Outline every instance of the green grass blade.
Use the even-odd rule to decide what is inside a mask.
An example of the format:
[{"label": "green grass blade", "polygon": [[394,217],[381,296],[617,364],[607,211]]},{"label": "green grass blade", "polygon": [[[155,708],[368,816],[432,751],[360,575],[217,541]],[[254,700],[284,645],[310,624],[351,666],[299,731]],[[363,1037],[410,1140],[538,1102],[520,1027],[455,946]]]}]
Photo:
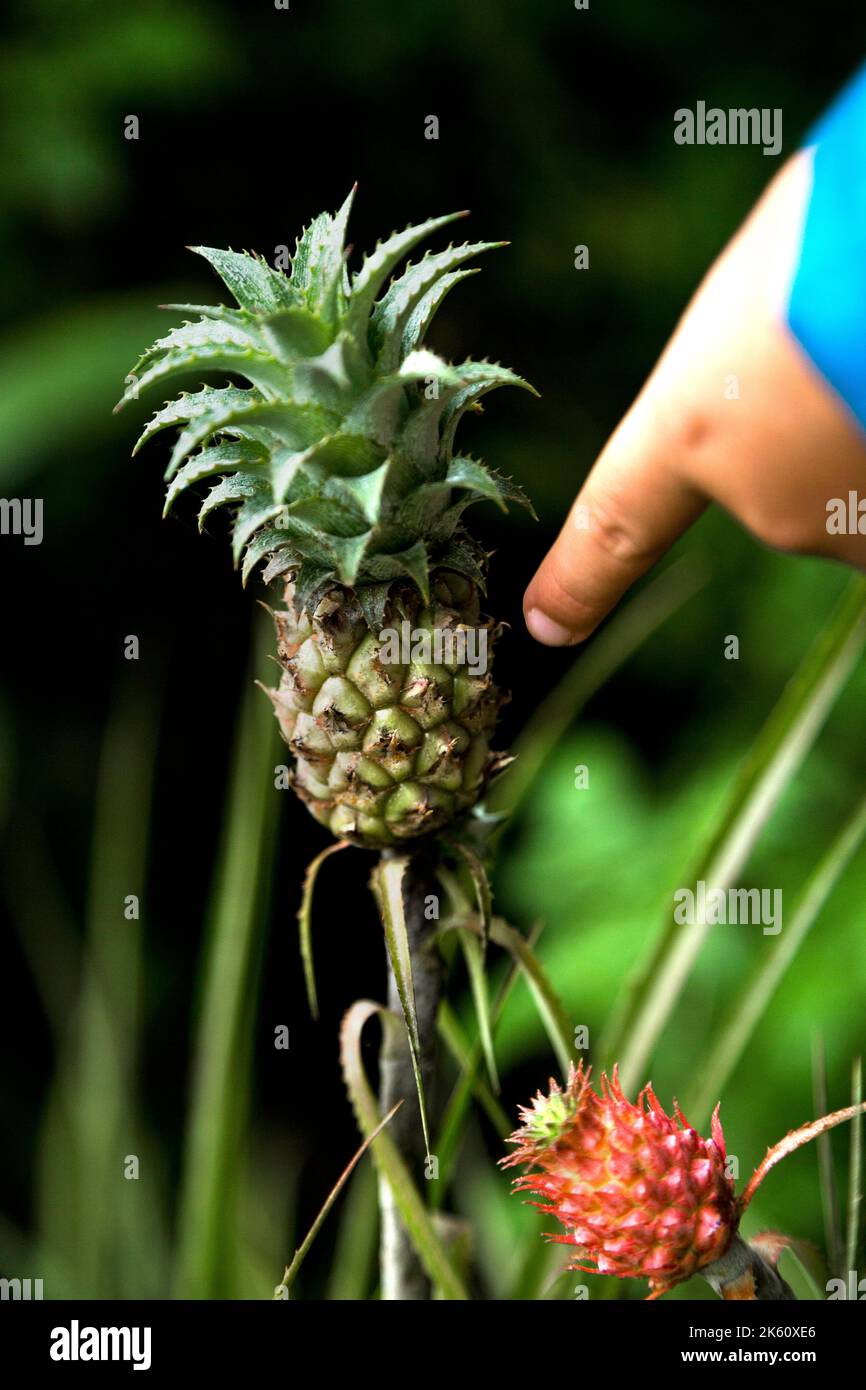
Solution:
[{"label": "green grass blade", "polygon": [[378,1219],[375,1166],[365,1164],[358,1168],[350,1182],[342,1213],[324,1301],[361,1301],[369,1298],[376,1279],[375,1269],[377,1252]]},{"label": "green grass blade", "polygon": [[[857,1267],[859,1248],[861,1209],[863,1190],[863,1116],[860,1112],[851,1122],[849,1177],[846,1223],[845,1258],[845,1272],[853,1270]],[[853,1106],[861,1106],[863,1098],[862,1058],[856,1057],[852,1065],[851,1102]]]},{"label": "green grass blade", "polygon": [[564,1078],[567,1077],[573,1057],[573,1034],[570,1022],[556,992],[538,958],[526,938],[502,919],[494,918],[491,929],[491,939],[512,954],[523,973]]},{"label": "green grass blade", "polygon": [[418,1097],[426,1154],[430,1156],[430,1143],[427,1110],[421,1063],[421,1047],[416,1009],[410,945],[406,920],[403,882],[409,861],[404,855],[391,858],[381,858],[372,872],[371,882],[382,922],[390,965],[396,984],[404,1019]]},{"label": "green grass blade", "polygon": [[[822,1210],[824,1222],[828,1266],[833,1277],[838,1277],[841,1271],[842,1239],[831,1143],[829,1132],[825,1130],[817,1135],[817,1149]],[[828,1106],[825,1047],[822,1035],[816,1035],[813,1041],[813,1100],[815,1109],[820,1116],[826,1114]]]},{"label": "green grass blade", "polygon": [[[437,1020],[438,1033],[461,1072],[461,1079],[470,1075],[475,1059],[475,1051],[465,1035],[459,1020],[447,1001],[442,1002]],[[512,1127],[500,1103],[483,1078],[477,1074],[477,1064],[470,1083],[470,1089],[493,1126],[502,1137],[506,1137],[512,1132]],[[437,1205],[434,1194],[442,1194],[445,1189],[444,1177],[449,1167],[453,1153],[447,1134],[445,1119],[435,1151],[439,1164],[439,1182],[434,1190],[433,1205]],[[479,1047],[478,1058],[483,1057]]]},{"label": "green grass blade", "polygon": [[[480,1042],[473,1043],[469,1049],[461,1048],[457,1021],[446,1000],[439,1008],[439,1030],[461,1070],[445,1108],[434,1148],[439,1161],[440,1180],[433,1192],[433,1205],[437,1205],[443,1198],[458,1150],[460,1139],[473,1094],[477,1096],[502,1136],[506,1138],[512,1127],[495,1099],[481,1084],[477,1074],[484,1058]],[[491,1026],[494,1030],[521,972],[516,961],[512,959],[511,966],[498,992],[492,1008]],[[539,926],[529,936],[529,945],[533,949],[541,930]],[[452,1019],[455,1027],[450,1026]]]},{"label": "green grass blade", "polygon": [[866,836],[866,799],[864,799],[807,881],[790,920],[781,934],[767,945],[766,957],[758,965],[738,996],[727,1020],[722,1025],[706,1064],[700,1070],[700,1079],[691,1097],[687,1097],[685,1112],[697,1123],[711,1111],[743,1055],[753,1033],[776,989],[831,893]]},{"label": "green grass blade", "polygon": [[[405,1229],[429,1277],[448,1300],[466,1300],[468,1295],[433,1226],[430,1215],[415,1184],[387,1131],[379,1134],[372,1146],[373,1158],[383,1178],[389,1185]],[[341,1032],[341,1058],[346,1085],[361,1133],[371,1136],[379,1123],[377,1103],[366,1076],[361,1055],[361,1035],[366,1022],[374,1016],[380,1016],[384,1028],[397,1023],[389,1011],[370,1001],[359,1001],[351,1007],[345,1016]]]},{"label": "green grass blade", "polygon": [[363,1141],[339,1177],[325,1200],[304,1240],[297,1250],[289,1266],[285,1269],[283,1279],[274,1291],[274,1300],[284,1300],[290,1298],[292,1287],[305,1259],[334,1204],[357,1164],[377,1137],[385,1128],[403,1103],[401,1099],[389,1112]]},{"label": "green grass blade", "polygon": [[[123,904],[130,893],[139,897],[139,912],[146,915],[145,882],[149,814],[153,781],[156,709],[153,693],[126,683],[107,725],[99,761],[77,1026],[68,1064],[60,1063],[58,1100],[71,1132],[75,1250],[70,1262],[83,1297],[118,1296],[118,1281],[126,1297],[155,1292],[149,1278],[157,1267],[159,1236],[154,1225],[152,1249],[129,1248],[161,1210],[163,1193],[157,1189],[157,1168],[143,1160],[142,1125],[135,1109],[136,1077],[141,1027],[143,933],[141,918],[126,919]],[[143,1170],[138,1181],[123,1180],[124,1157],[132,1152],[141,1160]],[[62,1144],[63,1118],[55,1111],[60,1127],[45,1132],[48,1144]],[[47,1214],[55,1203],[58,1189],[48,1189],[41,1209]],[[42,1229],[46,1246],[54,1245],[53,1231]],[[72,1213],[57,1213],[61,1224]],[[69,1168],[67,1151],[60,1162]],[[58,1159],[47,1155],[51,1167]]]},{"label": "green grass blade", "polygon": [[[235,1297],[238,1293],[235,1226],[239,1154],[245,1130],[251,1043],[268,886],[272,870],[278,798],[272,783],[276,746],[274,722],[250,680],[241,708],[219,863],[221,867],[208,914],[190,1108],[186,1135],[180,1205],[176,1293],[181,1298]],[[262,632],[261,657],[265,650]]]},{"label": "green grass blade", "polygon": [[[734,883],[770,815],[811,747],[866,643],[866,581],[858,577],[847,587],[837,610],[795,674],[753,745],[688,884],[701,880],[724,889]],[[697,924],[685,930],[670,915],[651,951],[609,1023],[600,1050],[607,1067],[618,1059],[623,1087],[627,1091],[641,1083],[650,1055],[678,1000],[711,928]]]},{"label": "green grass blade", "polygon": [[462,931],[459,934],[468,973],[478,1026],[480,1040],[492,1089],[496,1093],[500,1090],[494,1051],[490,1006],[484,960],[483,944],[474,934]]}]

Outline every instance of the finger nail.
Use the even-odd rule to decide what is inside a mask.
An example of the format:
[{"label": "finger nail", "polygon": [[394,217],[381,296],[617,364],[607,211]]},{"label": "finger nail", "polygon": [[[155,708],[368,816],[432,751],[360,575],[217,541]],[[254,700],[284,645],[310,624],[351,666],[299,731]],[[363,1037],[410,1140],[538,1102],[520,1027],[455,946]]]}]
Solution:
[{"label": "finger nail", "polygon": [[571,645],[575,639],[574,634],[567,628],[554,620],[538,608],[530,608],[526,615],[526,625],[531,635],[541,643],[551,646],[562,646]]}]

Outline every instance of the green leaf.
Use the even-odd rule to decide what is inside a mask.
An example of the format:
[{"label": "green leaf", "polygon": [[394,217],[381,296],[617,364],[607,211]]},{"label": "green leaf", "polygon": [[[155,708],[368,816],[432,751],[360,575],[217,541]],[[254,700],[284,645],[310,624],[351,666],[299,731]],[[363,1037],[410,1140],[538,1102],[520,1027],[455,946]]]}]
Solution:
[{"label": "green leaf", "polygon": [[429,564],[426,546],[420,540],[404,550],[391,554],[376,554],[368,556],[365,567],[366,572],[374,579],[392,579],[405,575],[412,579],[425,602],[429,602]]},{"label": "green leaf", "polygon": [[482,945],[472,932],[460,931],[459,936],[467,968],[482,1048],[486,1063],[491,1086],[495,1094],[500,1090],[496,1065],[492,1031],[490,1008]]},{"label": "green leaf", "polygon": [[277,357],[290,364],[298,358],[317,356],[326,349],[330,340],[329,331],[320,318],[316,317],[307,307],[293,306],[268,316],[261,321],[262,335]]},{"label": "green leaf", "polygon": [[168,488],[163,512],[163,516],[167,515],[180,492],[209,476],[232,473],[241,470],[249,471],[254,465],[266,462],[267,454],[261,445],[251,441],[238,440],[212,447],[197,454],[180,469]]},{"label": "green leaf", "polygon": [[[440,1205],[448,1190],[448,1179],[454,1164],[471,1099],[474,1092],[501,1138],[507,1138],[513,1127],[499,1104],[477,1075],[484,1056],[480,1041],[466,1048],[454,1013],[445,999],[441,1005],[438,1023],[440,1034],[457,1062],[460,1072],[444,1112],[434,1148],[439,1164],[440,1181],[433,1190],[432,1199],[434,1205]],[[491,1030],[495,1029],[522,971],[516,961],[512,958],[511,966],[497,993],[491,1012]],[[534,949],[541,928],[537,927],[527,943]]]},{"label": "green leaf", "polygon": [[[276,728],[250,678],[241,711],[220,848],[216,858],[217,875],[207,916],[202,967],[203,985],[194,1048],[195,1056],[179,1205],[176,1296],[190,1299],[237,1298],[237,1179],[239,1159],[248,1125],[248,1102],[252,1081],[253,1028],[256,1017],[259,969],[268,918],[267,891],[273,869],[279,796],[274,794],[272,777],[276,753]],[[272,633],[262,624],[251,665],[254,671],[272,644]]]},{"label": "green leaf", "polygon": [[246,377],[254,386],[264,391],[277,391],[286,385],[286,369],[267,353],[253,349],[230,348],[214,344],[192,349],[167,352],[137,377],[129,384],[120,404],[133,400],[156,383],[180,374],[194,372],[227,372]]},{"label": "green leaf", "polygon": [[[572,1057],[573,1037],[571,1025],[555,990],[528,940],[501,918],[494,917],[490,925],[490,939],[510,953],[524,975],[538,1012],[561,1068],[563,1077],[567,1077]],[[471,931],[483,940],[484,930],[479,919],[473,914],[459,881],[451,872],[440,864],[437,871],[448,892],[453,908],[452,914],[442,927],[443,933],[455,929]]]},{"label": "green leaf", "polygon": [[246,549],[242,567],[242,583],[245,588],[251,574],[258,564],[285,545],[285,532],[278,528],[264,528],[253,537]]},{"label": "green leaf", "polygon": [[[404,1226],[415,1250],[430,1279],[446,1299],[464,1301],[468,1295],[434,1228],[430,1215],[399,1152],[387,1132],[378,1135],[372,1145],[372,1154],[378,1170],[389,1186]],[[341,1059],[346,1086],[361,1132],[371,1137],[380,1122],[377,1104],[364,1070],[361,1051],[361,1035],[366,1022],[375,1015],[381,1017],[383,1028],[397,1024],[394,1016],[380,1006],[367,1001],[359,1001],[346,1013],[341,1031]]]},{"label": "green leaf", "polygon": [[283,513],[283,504],[275,503],[269,488],[265,487],[263,492],[247,499],[237,512],[232,528],[232,554],[236,569],[247,544],[259,529]]},{"label": "green leaf", "polygon": [[315,218],[299,239],[292,263],[291,282],[315,313],[323,313],[330,323],[335,322],[344,304],[343,285],[346,226],[357,186],[354,186],[340,209],[334,217],[324,213]]},{"label": "green leaf", "polygon": [[790,917],[786,910],[784,932],[767,943],[767,950],[749,979],[738,988],[728,1015],[714,1031],[715,1040],[707,1060],[699,1069],[700,1079],[685,1110],[696,1123],[711,1111],[716,1100],[724,1094],[730,1077],[745,1053],[754,1031],[776,989],[830,895],[866,836],[866,803],[864,799],[809,877]]},{"label": "green leaf", "polygon": [[426,1103],[421,1065],[421,1047],[416,1010],[411,957],[403,893],[403,880],[410,861],[405,855],[379,860],[371,875],[371,884],[382,922],[388,955],[403,1013],[416,1083],[425,1147],[429,1159],[430,1145]]},{"label": "green leaf", "polygon": [[199,511],[198,518],[199,531],[202,531],[207,516],[216,509],[230,503],[264,495],[261,479],[257,475],[251,474],[239,473],[224,479],[208,493]]},{"label": "green leaf", "polygon": [[259,325],[259,317],[241,308],[233,308],[223,305],[209,305],[178,303],[168,303],[158,306],[163,310],[198,315],[211,320],[232,323],[243,329],[251,330]]},{"label": "green leaf", "polygon": [[366,346],[368,322],[374,303],[381,288],[401,260],[415,245],[442,227],[466,214],[459,212],[432,219],[394,234],[384,242],[378,244],[373,252],[365,258],[360,270],[353,278],[347,314],[347,328],[361,345]]},{"label": "green leaf", "polygon": [[347,537],[327,536],[326,548],[333,557],[340,582],[350,587],[355,583],[371,538],[371,531],[357,536]]},{"label": "green leaf", "polygon": [[537,519],[531,502],[520,487],[480,462],[465,455],[451,459],[446,477],[448,483],[454,487],[466,488],[481,497],[493,500],[503,511],[507,511],[507,502],[512,501],[526,508],[535,519]]},{"label": "green leaf", "polygon": [[[831,620],[813,645],[752,746],[729,797],[686,883],[702,880],[714,887],[729,888],[735,881],[772,812],[805,757],[866,645],[866,580],[853,578]],[[641,1082],[648,1059],[678,1000],[711,928],[697,924],[684,931],[671,914],[631,983],[627,994],[608,1023],[602,1049],[605,1061],[619,1060],[622,1085],[627,1092]]]},{"label": "green leaf", "polygon": [[290,1265],[285,1269],[282,1281],[274,1291],[274,1301],[282,1301],[291,1297],[291,1290],[304,1261],[335,1202],[356,1166],[373,1142],[385,1128],[403,1104],[401,1099],[379,1123],[368,1137],[363,1141],[329,1193],[303,1242],[296,1252]]},{"label": "green leaf", "polygon": [[380,379],[360,397],[346,418],[344,427],[346,431],[361,434],[374,439],[384,447],[390,448],[394,442],[409,409],[405,387],[430,377],[449,385],[459,386],[460,379],[455,369],[431,352],[422,349],[410,354],[395,372]]},{"label": "green leaf", "polygon": [[478,854],[465,843],[449,836],[448,843],[468,868],[474,891],[481,929],[482,945],[485,952],[489,938],[492,919],[492,895],[488,875],[484,864]]},{"label": "green leaf", "polygon": [[387,292],[376,305],[371,318],[370,339],[379,371],[388,372],[395,370],[403,354],[403,335],[413,311],[441,278],[466,261],[487,250],[503,246],[503,242],[480,242],[472,244],[468,243],[436,253],[427,253],[418,264],[409,265],[402,275],[392,283]]},{"label": "green leaf", "polygon": [[134,457],[143,446],[160,431],[173,425],[190,422],[210,413],[218,414],[230,408],[238,409],[249,403],[262,400],[259,391],[233,387],[222,388],[206,388],[196,393],[184,393],[155,413],[136,443],[132,452]]},{"label": "green leaf", "polygon": [[858,1109],[851,1127],[845,1248],[845,1270],[855,1269],[859,1247],[860,1219],[863,1191],[863,1084],[861,1057],[857,1057],[852,1064],[851,1095],[852,1107]]},{"label": "green leaf", "polygon": [[349,477],[330,477],[325,484],[325,495],[336,499],[345,505],[354,507],[361,518],[373,526],[380,520],[382,510],[384,493],[392,467],[391,461],[386,459],[380,466],[365,474]]},{"label": "green leaf", "polygon": [[187,248],[209,261],[242,308],[257,314],[265,314],[290,307],[297,302],[288,277],[272,268],[262,259],[247,253],[237,253],[229,250],[200,246]]},{"label": "green leaf", "polygon": [[356,596],[361,607],[367,627],[374,633],[378,633],[383,627],[391,585],[390,581],[379,583],[366,583],[359,586],[356,592]]},{"label": "green leaf", "polygon": [[199,414],[181,434],[174,448],[166,477],[171,477],[189,453],[210,439],[213,435],[224,432],[264,442],[272,437],[295,449],[304,449],[323,435],[331,432],[331,422],[325,413],[310,405],[298,405],[291,401],[264,402],[257,394],[254,398],[247,394],[239,403],[230,399],[223,405]]},{"label": "green leaf", "polygon": [[220,320],[210,320],[203,318],[195,322],[186,322],[174,328],[160,338],[141,356],[134,369],[137,372],[149,363],[167,353],[174,351],[180,352],[230,348],[242,351],[265,350],[265,345],[251,323],[238,322],[234,319]]},{"label": "green leaf", "polygon": [[325,860],[334,854],[348,847],[348,841],[342,841],[327,847],[314,858],[307,867],[303,883],[301,904],[298,914],[301,952],[309,1010],[313,1019],[318,1019],[319,1015],[312,946],[312,913],[314,892],[319,871]]},{"label": "green leaf", "polygon": [[403,334],[402,347],[402,356],[407,355],[422,344],[438,309],[450,289],[462,280],[479,273],[480,267],[473,267],[459,270],[445,275],[434,284],[415,306],[406,323]]},{"label": "green leaf", "polygon": [[494,918],[491,928],[491,939],[509,951],[522,970],[561,1070],[563,1077],[567,1077],[572,1058],[573,1036],[571,1025],[553,986],[528,941],[512,927],[501,919]]},{"label": "green leaf", "polygon": [[446,461],[453,452],[456,430],[467,409],[477,407],[480,400],[491,391],[503,386],[514,386],[528,391],[535,396],[539,394],[531,384],[509,369],[495,363],[469,360],[455,367],[466,384],[448,403],[443,424],[441,446],[441,457]]}]

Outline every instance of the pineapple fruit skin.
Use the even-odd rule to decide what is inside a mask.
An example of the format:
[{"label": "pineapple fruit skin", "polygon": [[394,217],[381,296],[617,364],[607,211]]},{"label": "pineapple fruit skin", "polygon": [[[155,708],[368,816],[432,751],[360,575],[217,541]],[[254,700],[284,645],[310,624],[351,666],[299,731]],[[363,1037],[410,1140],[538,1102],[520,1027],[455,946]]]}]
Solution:
[{"label": "pineapple fruit skin", "polygon": [[488,652],[497,634],[494,624],[480,615],[477,589],[461,575],[442,573],[434,576],[429,604],[409,588],[392,600],[386,624],[409,623],[413,636],[407,662],[394,662],[381,634],[371,631],[353,594],[337,585],[325,593],[312,613],[296,609],[293,582],[285,583],[284,608],[273,613],[282,675],[277,688],[268,690],[284,738],[296,760],[291,784],[314,816],[338,838],[368,848],[383,848],[439,830],[474,804],[489,779],[506,760],[490,751],[490,739],[503,697],[487,668],[476,673],[455,659],[438,664],[411,659],[416,644],[452,656],[455,648],[435,639],[468,628],[485,633]]},{"label": "pineapple fruit skin", "polygon": [[514,1188],[544,1199],[533,1204],[555,1217],[566,1229],[551,1240],[578,1247],[578,1258],[569,1268],[624,1278],[647,1278],[654,1298],[724,1257],[736,1235],[739,1217],[734,1186],[727,1171],[725,1142],[717,1107],[712,1118],[712,1137],[706,1140],[689,1125],[676,1105],[672,1116],[666,1113],[648,1084],[633,1105],[624,1095],[615,1069],[612,1078],[602,1075],[599,1094],[591,1087],[589,1071],[581,1065],[571,1073],[564,1091],[551,1081],[551,1092],[521,1110],[522,1127],[510,1137],[517,1150],[502,1161],[504,1167],[527,1163],[532,1169],[516,1180]]}]

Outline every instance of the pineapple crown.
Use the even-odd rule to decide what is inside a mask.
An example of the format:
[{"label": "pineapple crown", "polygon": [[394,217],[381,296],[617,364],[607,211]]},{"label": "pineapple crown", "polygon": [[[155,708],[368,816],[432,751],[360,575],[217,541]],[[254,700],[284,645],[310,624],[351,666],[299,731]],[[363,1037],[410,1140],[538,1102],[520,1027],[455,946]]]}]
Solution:
[{"label": "pineapple crown", "polygon": [[[554,1215],[566,1229],[549,1239],[578,1247],[579,1258],[570,1268],[620,1277],[649,1278],[653,1298],[699,1271],[709,1272],[727,1253],[736,1237],[741,1218],[766,1175],[780,1160],[816,1137],[866,1111],[866,1102],[833,1112],[792,1131],[770,1149],[739,1197],[728,1173],[725,1141],[717,1104],[711,1119],[711,1138],[705,1140],[688,1123],[676,1103],[668,1116],[648,1083],[633,1104],[624,1096],[615,1067],[612,1078],[602,1075],[599,1094],[590,1085],[591,1070],[581,1064],[571,1070],[564,1091],[551,1079],[549,1095],[538,1093],[530,1107],[520,1107],[521,1126],[509,1139],[517,1149],[500,1161],[504,1167],[527,1163],[533,1169],[517,1179],[514,1187],[545,1199],[532,1204]],[[783,1248],[795,1243],[777,1233],[764,1232],[749,1243],[774,1267]],[[743,1293],[725,1293],[726,1297],[745,1297]]]},{"label": "pineapple crown", "polygon": [[309,610],[334,582],[355,590],[369,626],[380,623],[393,585],[410,583],[428,600],[431,574],[437,567],[462,573],[483,590],[486,555],[461,524],[464,510],[475,501],[488,498],[504,509],[511,500],[533,510],[522,490],[475,459],[454,451],[456,429],[465,412],[480,409],[481,397],[500,385],[534,388],[509,369],[486,360],[451,365],[424,346],[425,333],[448,290],[475,271],[464,263],[503,242],[469,243],[430,253],[391,278],[411,248],[464,213],[432,219],[381,241],[353,275],[348,272],[345,233],[355,188],[336,214],[318,215],[299,238],[288,274],[254,255],[204,247],[189,248],[210,261],[238,306],[164,305],[194,316],[156,342],[137,362],[118,407],[171,376],[197,369],[245,378],[249,385],[226,385],[183,394],[152,416],[133,452],[168,426],[181,427],[167,468],[166,514],[182,491],[203,480],[215,480],[199,510],[199,530],[217,507],[233,506],[232,551],[244,583],[261,562],[266,583],[281,575],[293,575],[296,605]]}]

